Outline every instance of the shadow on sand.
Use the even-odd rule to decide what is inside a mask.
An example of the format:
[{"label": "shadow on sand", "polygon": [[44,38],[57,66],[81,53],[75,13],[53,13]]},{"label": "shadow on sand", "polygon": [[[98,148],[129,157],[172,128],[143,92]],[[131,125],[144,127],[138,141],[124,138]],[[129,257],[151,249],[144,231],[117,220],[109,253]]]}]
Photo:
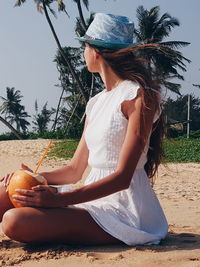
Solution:
[{"label": "shadow on sand", "polygon": [[98,246],[80,246],[61,244],[45,244],[29,245],[17,242],[10,240],[4,240],[0,241],[0,249],[3,248],[9,249],[20,248],[30,253],[39,252],[43,252],[51,250],[52,251],[56,251],[57,253],[62,252],[86,252],[95,250],[97,252],[120,252],[128,250],[134,248],[137,250],[146,250],[157,251],[157,252],[161,251],[184,250],[191,250],[200,249],[200,235],[195,233],[186,233],[188,232],[179,233],[169,232],[166,238],[158,245],[145,245],[130,247],[126,245],[120,245]]},{"label": "shadow on sand", "polygon": [[[195,233],[189,233],[185,232],[181,233],[175,233],[171,231],[168,234],[165,240],[164,240],[158,245],[139,246],[131,247],[126,245],[94,246],[71,246],[64,244],[46,244],[28,245],[10,240],[5,237],[2,238],[0,242],[0,248],[2,263],[4,263],[4,266],[17,265],[25,261],[33,259],[38,260],[42,258],[45,259],[57,259],[74,255],[79,257],[85,255],[86,257],[94,254],[103,253],[107,255],[110,253],[122,253],[134,249],[135,251],[164,252],[178,250],[195,250],[200,249],[200,235]],[[200,260],[200,258],[194,260]],[[15,255],[15,257],[12,256]]]}]

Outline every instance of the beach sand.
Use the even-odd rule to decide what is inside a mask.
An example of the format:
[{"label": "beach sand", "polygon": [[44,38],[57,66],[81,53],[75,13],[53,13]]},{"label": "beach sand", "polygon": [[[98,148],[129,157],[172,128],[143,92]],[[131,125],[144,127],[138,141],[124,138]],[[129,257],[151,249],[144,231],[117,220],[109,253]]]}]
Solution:
[{"label": "beach sand", "polygon": [[[169,233],[166,239],[159,245],[129,247],[125,245],[115,246],[83,247],[79,246],[69,246],[60,244],[56,245],[36,246],[29,246],[10,240],[1,232],[0,235],[0,266],[47,267],[55,266],[57,267],[66,266],[75,267],[96,266],[109,267],[113,266],[120,267],[147,267],[167,266],[180,267],[200,267],[200,168],[200,164],[189,163],[187,164],[170,164],[160,166],[154,187],[156,193],[160,201],[166,215],[169,225]],[[0,177],[19,168],[22,162],[34,170],[48,143],[48,140],[40,139],[36,140],[10,141],[0,141]],[[40,171],[51,170],[64,166],[69,162],[65,160],[51,159],[47,157],[41,166]],[[80,186],[84,179],[76,186]]]}]

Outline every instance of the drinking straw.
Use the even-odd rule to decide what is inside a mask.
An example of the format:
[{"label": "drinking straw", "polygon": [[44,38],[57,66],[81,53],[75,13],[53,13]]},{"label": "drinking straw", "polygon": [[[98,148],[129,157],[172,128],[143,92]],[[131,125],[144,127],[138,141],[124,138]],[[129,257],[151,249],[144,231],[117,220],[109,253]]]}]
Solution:
[{"label": "drinking straw", "polygon": [[43,154],[34,172],[36,174],[45,157],[45,156],[47,153],[52,143],[52,141],[49,141],[48,145]]}]

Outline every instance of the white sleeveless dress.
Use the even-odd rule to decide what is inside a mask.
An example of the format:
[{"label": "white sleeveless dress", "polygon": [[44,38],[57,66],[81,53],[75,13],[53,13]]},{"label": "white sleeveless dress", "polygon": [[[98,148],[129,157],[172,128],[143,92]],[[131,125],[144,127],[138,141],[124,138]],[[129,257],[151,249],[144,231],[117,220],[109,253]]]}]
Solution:
[{"label": "white sleeveless dress", "polygon": [[[168,229],[168,225],[164,214],[157,198],[150,184],[144,168],[146,161],[146,154],[148,150],[148,143],[140,158],[130,184],[129,188],[102,198],[92,201],[75,205],[77,207],[83,208],[87,210],[99,226],[111,235],[129,245],[150,244],[157,244],[166,236]],[[88,123],[85,133],[85,137],[89,152],[89,156],[88,163],[91,167],[91,171],[85,182],[85,186],[99,180],[109,175],[115,171],[117,164],[121,148],[125,138],[128,122],[121,111],[121,103],[126,100],[130,100],[136,97],[139,85],[131,81],[125,81],[110,91],[104,90],[93,97],[89,101],[86,108],[86,112]],[[155,114],[154,121],[158,120],[159,114]]]}]

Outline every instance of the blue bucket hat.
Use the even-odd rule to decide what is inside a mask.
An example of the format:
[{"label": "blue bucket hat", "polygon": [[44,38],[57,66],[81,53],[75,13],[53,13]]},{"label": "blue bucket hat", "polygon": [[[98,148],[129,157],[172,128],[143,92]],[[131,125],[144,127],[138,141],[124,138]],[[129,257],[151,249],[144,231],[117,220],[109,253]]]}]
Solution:
[{"label": "blue bucket hat", "polygon": [[137,45],[133,43],[134,29],[134,23],[124,16],[113,15],[113,14],[96,13],[94,19],[88,28],[85,35],[82,37],[75,38],[82,42],[84,42],[100,47],[108,48],[113,49],[120,49],[135,45]]}]

